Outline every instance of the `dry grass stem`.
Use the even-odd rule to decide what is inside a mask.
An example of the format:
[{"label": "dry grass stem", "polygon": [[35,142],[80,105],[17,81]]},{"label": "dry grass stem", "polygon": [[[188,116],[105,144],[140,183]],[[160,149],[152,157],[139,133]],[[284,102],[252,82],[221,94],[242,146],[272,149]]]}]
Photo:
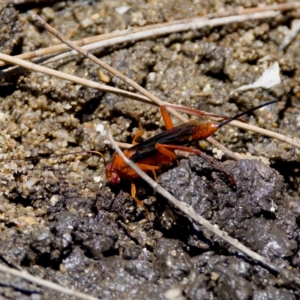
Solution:
[{"label": "dry grass stem", "polygon": [[[18,55],[14,56],[17,58],[24,59],[31,59],[39,57],[49,56],[53,56],[55,53],[60,52],[69,51],[69,47],[65,44],[58,44],[60,45],[56,45],[41,49],[25,53]],[[81,39],[76,41],[74,41],[74,43],[80,46],[82,46],[97,42],[104,40],[106,40],[126,34],[127,34],[131,31],[134,31],[134,29],[126,29],[128,30],[116,31],[107,34],[103,34],[86,38]],[[3,66],[7,63],[0,61],[0,66]]]},{"label": "dry grass stem", "polygon": [[0,265],[0,271],[23,279],[36,284],[43,287],[51,289],[57,292],[76,297],[76,298],[90,300],[98,300],[98,298],[70,289],[49,281],[33,276],[27,272],[25,271],[21,271],[10,268],[1,264]]},{"label": "dry grass stem", "polygon": [[[173,33],[183,32],[191,30],[197,30],[204,27],[214,27],[228,24],[232,23],[243,22],[249,20],[258,19],[273,18],[277,16],[278,12],[270,11],[268,12],[256,13],[249,15],[241,15],[226,17],[215,19],[210,20],[204,17],[188,19],[189,20],[181,23],[175,23],[173,22],[164,26],[160,26],[158,27],[132,33],[128,31],[128,34],[112,38],[87,45],[82,47],[84,49],[87,51],[94,51],[103,48],[109,47],[127,42],[142,40],[165,35]],[[76,51],[72,51],[61,54],[47,60],[42,63],[45,64],[66,58],[77,54],[78,50],[72,47]]]},{"label": "dry grass stem", "polygon": [[263,135],[280,140],[281,141],[289,144],[300,149],[300,140],[299,140],[295,138],[291,138],[279,133],[278,133],[255,126],[250,124],[244,123],[237,121],[232,121],[230,124],[239,128],[256,132],[262,135]]},{"label": "dry grass stem", "polygon": [[123,90],[108,86],[100,83],[75,76],[49,68],[38,65],[18,58],[1,53],[0,54],[0,59],[12,64],[18,65],[35,72],[38,72],[66,80],[88,87],[97,89],[106,92],[117,94],[121,96],[139,100],[142,101],[146,101],[148,98]]}]

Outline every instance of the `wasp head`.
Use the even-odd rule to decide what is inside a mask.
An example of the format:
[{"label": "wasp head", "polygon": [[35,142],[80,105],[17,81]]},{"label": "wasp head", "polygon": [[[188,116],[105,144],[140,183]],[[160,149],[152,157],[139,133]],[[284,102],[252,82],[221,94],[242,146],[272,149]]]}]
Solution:
[{"label": "wasp head", "polygon": [[106,177],[109,182],[110,183],[114,185],[116,185],[120,183],[120,178],[115,170],[114,171],[113,165],[112,163],[108,163],[106,166],[106,171],[105,169]]}]

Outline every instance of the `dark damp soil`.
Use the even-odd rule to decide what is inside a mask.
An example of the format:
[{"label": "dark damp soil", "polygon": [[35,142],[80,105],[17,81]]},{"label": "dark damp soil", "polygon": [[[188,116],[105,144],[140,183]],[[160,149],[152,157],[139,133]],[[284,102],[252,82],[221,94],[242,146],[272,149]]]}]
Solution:
[{"label": "dark damp soil", "polygon": [[[159,175],[159,182],[180,200],[192,205],[195,211],[250,248],[286,271],[278,276],[239,253],[232,247],[183,215],[141,181],[137,179],[138,195],[149,210],[149,221],[142,208],[136,206],[130,195],[130,185],[125,181],[115,188],[102,181],[100,187],[96,179],[103,178],[104,165],[100,157],[87,155],[29,160],[9,160],[51,153],[56,154],[91,149],[102,151],[108,159],[112,152],[103,135],[95,130],[98,123],[111,130],[116,140],[129,143],[140,122],[145,129],[144,139],[163,131],[163,126],[158,109],[115,95],[107,94],[42,74],[24,71],[0,78],[0,151],[2,159],[0,173],[0,256],[2,263],[14,268],[22,268],[34,275],[103,299],[299,299],[300,255],[299,249],[300,235],[300,151],[290,145],[253,133],[226,126],[215,135],[216,139],[245,158],[236,162],[223,157],[223,166],[236,179],[236,189],[231,188],[226,177],[211,165],[199,157],[178,160],[178,164]],[[257,20],[157,38],[99,50],[98,56],[164,100],[230,116],[274,98],[280,102],[246,117],[247,122],[299,139],[300,118],[299,81],[299,34],[284,51],[280,50],[284,34],[298,16],[295,10],[271,19]],[[17,54],[53,45],[58,41],[33,24],[29,17],[29,9],[34,9],[53,26],[72,40],[134,26],[141,26],[230,9],[227,1],[208,2],[198,1],[52,1],[2,8],[0,16],[0,51],[9,54]],[[72,299],[47,289],[1,273],[0,278],[0,295],[6,299]],[[240,93],[229,94],[237,87],[254,82],[262,73],[270,60],[279,62],[282,83],[270,89],[258,89]],[[86,59],[78,58],[58,63],[54,67],[61,71],[99,81],[99,68]],[[105,77],[112,86],[130,89],[113,76]],[[210,144],[202,141],[201,146],[211,155],[216,152]],[[256,6],[258,1],[242,1],[237,5],[247,7]],[[100,78],[108,74],[103,70]]]}]

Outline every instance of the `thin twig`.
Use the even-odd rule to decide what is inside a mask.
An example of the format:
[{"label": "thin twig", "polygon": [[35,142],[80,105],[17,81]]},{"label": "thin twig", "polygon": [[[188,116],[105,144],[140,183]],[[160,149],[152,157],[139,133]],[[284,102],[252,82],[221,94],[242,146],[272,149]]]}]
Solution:
[{"label": "thin twig", "polygon": [[150,102],[148,98],[143,96],[139,95],[120,89],[115,88],[110,86],[86,79],[55,70],[32,63],[15,57],[0,53],[0,59],[7,62],[12,64],[21,66],[31,71],[38,72],[66,80],[88,87],[95,88],[102,91],[117,94],[129,98],[136,99],[140,101],[146,101]]},{"label": "thin twig", "polygon": [[[129,98],[143,102],[152,105],[159,105],[147,99],[147,97],[123,90],[112,87],[89,80],[45,67],[41,66],[35,64],[15,57],[0,53],[0,59],[9,63],[21,66],[29,70],[42,73],[69,81],[88,87],[95,88],[102,91],[120,95],[124,97]],[[300,149],[300,141],[295,138],[293,139],[279,133],[260,128],[260,127],[237,121],[234,121],[229,124],[246,130],[250,130],[254,132],[278,139],[279,140],[287,143]],[[196,110],[184,106],[173,104],[168,103],[162,100],[159,104],[168,106],[180,111],[191,114],[203,116],[202,112],[203,113],[208,116],[213,117],[213,115],[209,113],[201,111],[200,115]],[[215,140],[214,145],[223,151],[220,143]],[[188,119],[182,117],[185,123]]]},{"label": "thin twig", "polygon": [[144,180],[157,192],[167,199],[187,216],[199,224],[203,226],[242,252],[253,260],[258,262],[273,272],[280,273],[281,268],[272,264],[266,259],[237,241],[236,239],[232,238],[225,232],[220,230],[217,226],[212,224],[207,220],[201,216],[196,214],[193,208],[189,205],[178,200],[161,186],[134,164],[131,160],[127,159],[118,146],[112,137],[111,133],[109,131],[108,136],[112,146],[115,150],[121,157],[128,166],[132,169]]},{"label": "thin twig", "polygon": [[[268,130],[249,124],[236,121],[232,121],[230,124],[239,128],[257,132],[257,133],[268,136],[272,138],[275,138],[283,142],[285,142],[289,144],[298,148],[300,148],[300,140],[296,138],[291,138],[279,133],[278,133]],[[257,128],[261,128],[259,130],[259,132],[257,130]]]},{"label": "thin twig", "polygon": [[[65,44],[58,44],[60,45],[56,45],[36,50],[18,55],[14,56],[17,58],[24,59],[32,59],[38,57],[46,56],[50,55],[52,56],[57,52],[62,52],[69,51],[69,47]],[[77,45],[82,46],[98,42],[104,40],[108,40],[112,38],[120,36],[131,33],[133,31],[135,31],[135,29],[126,29],[128,30],[116,31],[110,33],[84,38],[73,42],[77,44]],[[3,66],[7,63],[0,61],[0,66]]]},{"label": "thin twig", "polygon": [[64,294],[76,297],[80,299],[92,300],[96,300],[100,299],[77,291],[69,289],[55,283],[36,277],[32,275],[25,271],[21,271],[10,268],[1,264],[0,265],[0,270],[1,272],[11,274],[11,275],[19,277],[23,279],[44,287],[51,289]]},{"label": "thin twig", "polygon": [[[119,44],[146,39],[173,33],[199,29],[205,27],[212,27],[224,25],[236,22],[241,22],[254,19],[268,18],[272,18],[278,15],[278,13],[273,11],[268,11],[266,12],[256,13],[249,15],[241,15],[218,18],[209,20],[205,17],[200,17],[185,19],[177,21],[169,22],[163,26],[163,24],[149,25],[149,28],[139,28],[135,30],[128,30],[127,34],[122,33],[118,35],[118,32],[112,37],[105,40],[102,39],[97,42],[81,47],[89,52],[97,49],[109,47]],[[74,51],[69,51],[50,58],[42,62],[43,65],[77,55],[78,50]],[[12,67],[2,71],[2,76],[5,76],[14,72],[16,72],[15,67]],[[73,42],[74,45],[80,45],[84,43],[80,41],[79,43]]]},{"label": "thin twig", "polygon": [[[151,31],[152,34],[145,33],[145,36],[140,38],[142,39],[147,37],[150,38],[154,36],[164,35],[164,32],[156,32],[156,28],[167,28],[174,25],[192,22],[196,19],[200,21],[202,19],[212,19],[221,18],[238,15],[244,15],[256,13],[260,12],[275,11],[285,11],[292,10],[296,9],[300,7],[300,2],[286,3],[262,6],[250,8],[245,8],[241,7],[227,11],[208,14],[202,17],[193,17],[179,20],[175,20],[158,24],[149,25],[142,27],[126,29],[127,30],[120,30],[105,34],[89,37],[79,40],[75,41],[76,44],[82,46],[117,37],[124,36],[125,39],[119,41],[121,44],[127,40],[126,35],[135,33]],[[64,44],[53,46],[22,54],[15,57],[25,59],[30,59],[36,57],[38,57],[68,50],[68,46]],[[108,47],[111,43],[103,44],[98,47]],[[2,66],[6,63],[0,61],[0,66]],[[119,42],[114,41],[113,45],[115,45]],[[168,32],[172,33],[169,29]]]},{"label": "thin twig", "polygon": [[[273,18],[278,16],[278,12],[270,11],[268,12],[255,13],[250,15],[242,15],[226,17],[215,19],[210,20],[206,18],[202,17],[198,18],[193,18],[185,22],[179,23],[174,23],[152,29],[131,33],[90,44],[82,47],[84,49],[87,51],[93,51],[102,48],[110,47],[122,43],[142,40],[165,35],[173,33],[184,32],[191,30],[198,30],[205,27],[214,27],[234,23],[243,22],[249,20],[258,19]],[[70,56],[77,55],[78,49],[71,47],[77,51],[72,51],[61,54],[47,60],[42,63],[45,64],[63,59]]]}]

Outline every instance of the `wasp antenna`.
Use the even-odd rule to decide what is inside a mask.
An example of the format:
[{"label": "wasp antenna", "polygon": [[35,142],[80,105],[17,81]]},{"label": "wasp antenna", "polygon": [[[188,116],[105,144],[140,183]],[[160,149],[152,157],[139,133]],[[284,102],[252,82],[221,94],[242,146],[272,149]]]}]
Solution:
[{"label": "wasp antenna", "polygon": [[104,162],[104,164],[106,167],[107,163],[103,154],[100,152],[93,150],[89,150],[85,152],[88,152],[86,153],[96,154],[102,157]]},{"label": "wasp antenna", "polygon": [[278,102],[278,100],[273,100],[268,102],[267,102],[250,109],[237,115],[230,118],[223,122],[218,125],[218,128],[220,128],[234,120],[235,120],[241,117],[242,116],[252,112],[262,107],[272,104],[276,102]]}]

